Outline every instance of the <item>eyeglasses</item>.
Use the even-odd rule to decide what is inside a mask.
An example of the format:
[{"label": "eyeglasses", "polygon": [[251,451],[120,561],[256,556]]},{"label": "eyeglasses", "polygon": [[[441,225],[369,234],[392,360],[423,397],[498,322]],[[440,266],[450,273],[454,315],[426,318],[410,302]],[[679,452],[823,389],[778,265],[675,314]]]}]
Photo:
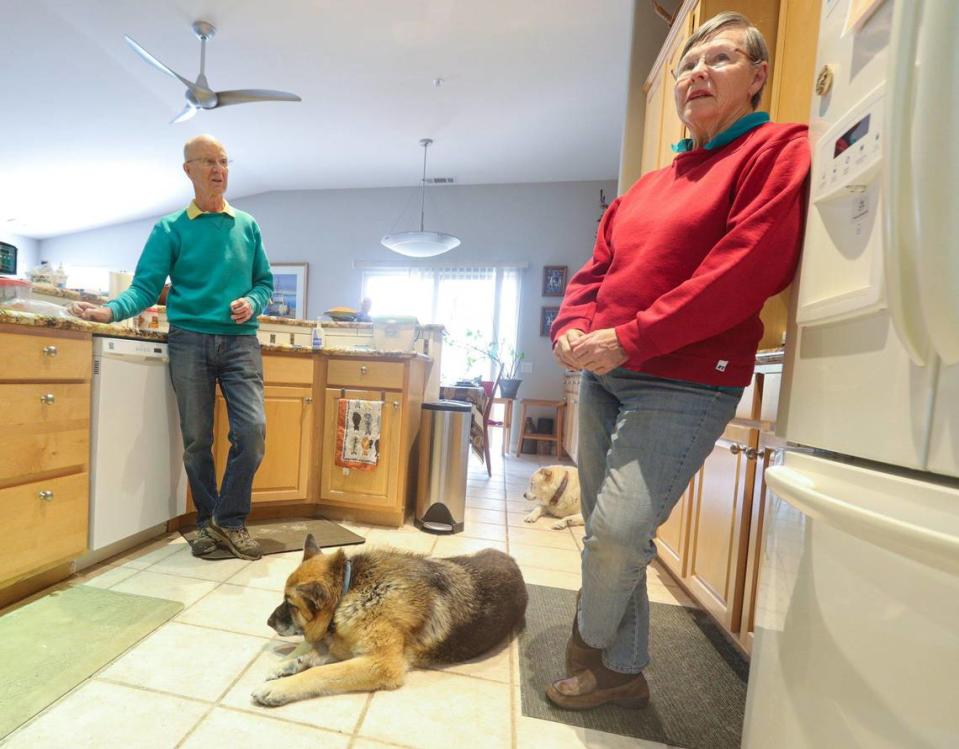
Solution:
[{"label": "eyeglasses", "polygon": [[752,64],[757,65],[759,61],[753,59],[744,51],[738,48],[722,46],[711,49],[704,53],[684,57],[671,73],[676,81],[681,81],[690,77],[698,66],[701,61],[712,70],[719,70],[733,63],[735,54],[739,53],[748,58]]},{"label": "eyeglasses", "polygon": [[189,159],[186,163],[198,162],[207,168],[211,169],[217,166],[223,169],[228,169],[233,160],[224,158],[220,159],[200,158],[196,158],[194,159]]}]

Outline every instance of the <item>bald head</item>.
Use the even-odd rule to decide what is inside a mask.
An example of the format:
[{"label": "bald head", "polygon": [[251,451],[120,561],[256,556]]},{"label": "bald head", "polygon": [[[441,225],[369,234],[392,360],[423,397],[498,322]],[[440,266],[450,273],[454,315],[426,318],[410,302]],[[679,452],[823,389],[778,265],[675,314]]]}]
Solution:
[{"label": "bald head", "polygon": [[195,157],[198,150],[206,150],[206,147],[212,146],[225,152],[225,148],[213,135],[201,134],[189,139],[184,145],[183,149],[184,159],[184,163]]}]

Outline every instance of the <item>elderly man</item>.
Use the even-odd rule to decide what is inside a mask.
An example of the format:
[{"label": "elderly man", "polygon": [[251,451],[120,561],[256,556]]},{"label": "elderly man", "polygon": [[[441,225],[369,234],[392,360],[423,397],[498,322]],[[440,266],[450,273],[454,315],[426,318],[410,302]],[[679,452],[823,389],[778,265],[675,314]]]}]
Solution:
[{"label": "elderly man", "polygon": [[[264,454],[265,424],[262,361],[257,337],[257,316],[270,300],[274,282],[256,221],[248,214],[231,207],[225,199],[230,164],[224,147],[210,135],[199,135],[185,143],[183,169],[193,184],[196,198],[185,208],[161,218],[155,225],[140,258],[130,289],[101,307],[83,302],[73,305],[71,312],[88,320],[108,322],[129,318],[155,303],[169,275],[172,284],[168,297],[170,375],[177,399],[184,444],[184,461],[197,511],[198,532],[192,549],[195,556],[205,556],[221,545],[241,559],[258,559],[262,552],[244,525],[250,510],[252,480]],[[216,383],[225,397],[229,419],[231,446],[222,485],[217,489],[212,452]]]}]

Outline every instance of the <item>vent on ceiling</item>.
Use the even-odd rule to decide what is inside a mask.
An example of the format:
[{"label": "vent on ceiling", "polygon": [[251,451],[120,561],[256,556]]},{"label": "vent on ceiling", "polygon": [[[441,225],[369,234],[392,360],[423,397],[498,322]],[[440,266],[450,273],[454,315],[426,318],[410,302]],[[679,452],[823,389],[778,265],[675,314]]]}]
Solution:
[{"label": "vent on ceiling", "polygon": [[450,177],[432,177],[430,178],[425,178],[424,182],[427,184],[454,184],[454,178]]}]

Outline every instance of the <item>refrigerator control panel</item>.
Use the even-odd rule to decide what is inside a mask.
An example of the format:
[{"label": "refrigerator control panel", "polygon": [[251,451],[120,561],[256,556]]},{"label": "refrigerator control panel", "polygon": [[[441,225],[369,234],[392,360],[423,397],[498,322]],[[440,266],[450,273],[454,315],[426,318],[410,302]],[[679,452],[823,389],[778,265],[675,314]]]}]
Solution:
[{"label": "refrigerator control panel", "polygon": [[885,85],[880,85],[839,119],[818,141],[813,160],[813,202],[818,204],[848,197],[866,191],[879,174],[882,158],[882,132],[884,125],[883,105]]}]

